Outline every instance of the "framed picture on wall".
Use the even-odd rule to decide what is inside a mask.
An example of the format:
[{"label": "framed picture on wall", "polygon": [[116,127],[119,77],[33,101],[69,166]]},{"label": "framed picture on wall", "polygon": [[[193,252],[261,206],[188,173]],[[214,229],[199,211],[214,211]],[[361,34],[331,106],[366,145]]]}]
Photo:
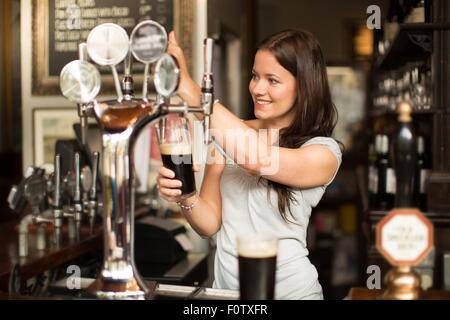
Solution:
[{"label": "framed picture on wall", "polygon": [[327,69],[328,78],[332,99],[338,111],[339,119],[333,133],[334,138],[340,141],[345,145],[347,150],[351,149],[352,145],[356,142],[355,139],[359,139],[359,133],[361,132],[365,113],[365,105],[366,87],[365,89],[366,77],[365,73],[361,68],[357,68],[350,66],[328,66]]},{"label": "framed picture on wall", "polygon": [[58,139],[75,139],[75,133],[72,125],[79,122],[78,114],[76,108],[35,108],[33,111],[33,147],[34,165],[39,166],[46,164],[54,164],[55,144]]},{"label": "framed picture on wall", "polygon": [[[115,23],[123,27],[130,36],[134,27],[141,21],[151,19],[163,25],[167,32],[175,30],[179,44],[184,50],[188,66],[192,69],[192,37],[194,33],[193,20],[195,1],[189,0],[142,0],[138,1],[120,0],[69,1],[32,0],[32,40],[33,44],[32,55],[32,95],[59,95],[59,73],[68,62],[78,59],[78,45],[86,41],[90,31],[96,26],[105,23]],[[112,93],[114,89],[112,74],[109,67],[99,67],[102,77],[102,93]],[[142,88],[144,64],[133,60],[132,69],[135,88]],[[120,75],[123,70],[123,62],[116,66]]]}]

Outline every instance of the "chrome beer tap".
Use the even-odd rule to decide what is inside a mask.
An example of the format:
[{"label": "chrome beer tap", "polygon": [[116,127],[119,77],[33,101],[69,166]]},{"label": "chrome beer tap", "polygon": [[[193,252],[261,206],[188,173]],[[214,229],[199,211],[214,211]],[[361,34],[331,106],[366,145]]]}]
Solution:
[{"label": "chrome beer tap", "polygon": [[61,156],[58,154],[55,155],[54,184],[54,189],[53,204],[52,209],[55,228],[55,242],[57,247],[59,247],[61,242],[62,234],[62,227],[64,215],[62,201],[61,197],[62,193],[61,178]]},{"label": "chrome beer tap", "polygon": [[30,176],[26,178],[26,182],[24,186],[24,195],[31,207],[31,214],[27,215],[21,219],[19,226],[19,256],[23,257],[28,255],[29,245],[28,237],[29,233],[28,229],[30,224],[34,224],[37,225],[36,246],[38,250],[45,250],[47,241],[46,240],[46,224],[52,224],[53,220],[45,216],[45,212],[41,212],[41,205],[46,195],[47,189],[47,182],[44,174],[44,170],[39,168],[34,168]]},{"label": "chrome beer tap", "polygon": [[[132,97],[126,98],[116,87],[117,99],[106,101],[94,101],[95,95],[90,97],[94,107],[94,113],[102,134],[102,176],[104,253],[102,269],[97,279],[88,291],[98,297],[114,299],[129,298],[139,299],[151,296],[149,289],[137,271],[134,260],[134,207],[135,203],[133,174],[134,158],[133,148],[137,137],[143,128],[149,124],[154,124],[171,113],[178,113],[184,115],[188,112],[204,113],[208,117],[212,111],[213,90],[211,68],[208,66],[208,79],[201,106],[189,106],[185,103],[178,105],[170,105],[170,97],[177,89],[179,78],[179,70],[175,60],[169,55],[164,53],[167,47],[167,34],[162,26],[150,20],[138,23],[132,33],[130,42],[126,33],[120,26],[113,24],[103,24],[96,27],[90,32],[87,42],[88,53],[92,60],[100,65],[115,65],[123,60],[131,49],[133,57],[146,65],[141,100]],[[153,79],[158,95],[156,99],[147,98],[147,85],[150,64],[156,63]],[[117,80],[117,73],[112,68],[113,76]],[[83,82],[83,76],[77,80]]]},{"label": "chrome beer tap", "polygon": [[214,86],[212,70],[213,47],[214,41],[211,37],[204,40],[204,72],[202,80],[201,99],[201,106],[203,110],[204,116],[204,143],[209,144],[212,140],[210,133],[210,116],[213,112],[214,98]]},{"label": "chrome beer tap", "polygon": [[[83,145],[86,145],[87,143],[86,139],[87,135],[88,121],[88,117],[91,117],[93,114],[93,105],[89,103],[83,102],[85,103],[79,103],[77,104],[78,114],[80,121],[81,141]],[[88,60],[87,51],[87,47],[86,43],[80,43],[78,49],[79,47],[79,61],[86,61]]]},{"label": "chrome beer tap", "polygon": [[97,187],[98,179],[99,157],[99,152],[93,152],[92,171],[92,184],[88,194],[88,216],[91,234],[93,231],[94,224],[95,222],[95,218],[98,208]]},{"label": "chrome beer tap", "polygon": [[82,195],[81,188],[81,180],[80,175],[81,177],[80,160],[80,155],[77,151],[74,156],[75,157],[74,161],[75,179],[75,187],[73,199],[73,217],[75,224],[75,228],[77,240],[79,240],[81,229],[81,223],[83,211]]}]

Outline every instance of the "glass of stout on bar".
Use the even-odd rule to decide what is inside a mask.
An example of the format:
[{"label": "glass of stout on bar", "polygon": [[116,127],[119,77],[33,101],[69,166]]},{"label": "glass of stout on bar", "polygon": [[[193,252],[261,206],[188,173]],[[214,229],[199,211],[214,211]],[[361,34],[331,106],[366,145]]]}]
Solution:
[{"label": "glass of stout on bar", "polygon": [[274,300],[276,265],[278,243],[278,239],[274,236],[263,234],[248,234],[238,236],[237,241],[237,245],[239,268],[240,300]]},{"label": "glass of stout on bar", "polygon": [[195,178],[193,168],[193,163],[191,141],[187,118],[180,116],[172,116],[161,119],[156,128],[163,166],[175,172],[175,179],[182,181],[181,192],[182,190],[181,198],[188,198],[196,193],[196,189]]}]

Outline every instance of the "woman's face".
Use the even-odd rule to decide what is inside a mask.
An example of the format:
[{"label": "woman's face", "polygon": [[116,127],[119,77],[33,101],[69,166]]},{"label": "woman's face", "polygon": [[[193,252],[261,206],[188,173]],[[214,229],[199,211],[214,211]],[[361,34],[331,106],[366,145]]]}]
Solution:
[{"label": "woman's face", "polygon": [[266,50],[259,50],[256,54],[252,74],[252,78],[249,85],[249,90],[254,102],[254,113],[256,118],[264,120],[275,120],[284,122],[288,120],[289,124],[294,110],[293,106],[296,99],[297,85],[295,77],[290,72],[280,65],[272,53]]}]

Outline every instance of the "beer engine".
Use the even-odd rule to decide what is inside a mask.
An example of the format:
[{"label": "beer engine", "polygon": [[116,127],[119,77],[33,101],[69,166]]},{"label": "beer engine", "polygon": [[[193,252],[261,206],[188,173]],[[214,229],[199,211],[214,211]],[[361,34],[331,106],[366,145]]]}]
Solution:
[{"label": "beer engine", "polygon": [[[177,105],[170,104],[170,97],[176,90],[179,79],[179,69],[173,57],[164,53],[167,46],[167,34],[163,27],[151,20],[139,23],[132,32],[131,45],[126,31],[116,24],[108,23],[99,25],[92,30],[87,39],[87,51],[91,59],[100,66],[111,66],[118,99],[106,101],[95,101],[98,92],[91,90],[99,77],[92,63],[78,60],[70,62],[74,67],[69,69],[65,67],[61,73],[61,82],[66,76],[75,80],[72,85],[60,85],[71,90],[62,90],[63,94],[72,101],[89,105],[100,127],[102,138],[102,174],[104,255],[102,269],[97,279],[87,290],[99,298],[120,299],[127,298],[142,299],[152,294],[137,271],[134,261],[134,208],[135,202],[133,177],[133,147],[139,133],[147,124],[153,124],[171,113],[177,113],[184,116],[189,112],[205,114],[205,141],[209,141],[209,118],[213,108],[213,92],[211,67],[212,57],[212,39],[205,40],[205,70],[201,100],[201,106],[189,106],[184,102]],[[126,95],[123,94],[115,65],[127,57],[130,49],[137,60],[145,64],[144,81],[141,100],[134,98],[132,90],[128,90]],[[158,95],[154,101],[147,97],[147,83],[150,64],[155,63],[154,82]],[[125,75],[132,83],[131,73]]]}]

